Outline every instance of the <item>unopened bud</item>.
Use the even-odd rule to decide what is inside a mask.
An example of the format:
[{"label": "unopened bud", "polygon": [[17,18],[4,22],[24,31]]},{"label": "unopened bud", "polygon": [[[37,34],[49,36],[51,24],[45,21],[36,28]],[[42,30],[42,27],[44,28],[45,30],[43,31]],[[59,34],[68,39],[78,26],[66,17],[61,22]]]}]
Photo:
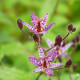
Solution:
[{"label": "unopened bud", "polygon": [[78,65],[77,64],[73,64],[73,71],[75,72],[78,67]]},{"label": "unopened bud", "polygon": [[57,35],[55,41],[55,45],[59,45],[59,47],[62,41],[62,39],[61,35]]},{"label": "unopened bud", "polygon": [[22,21],[21,19],[18,19],[17,22],[18,27],[22,30],[23,26]]},{"label": "unopened bud", "polygon": [[68,27],[68,31],[72,31],[73,28],[73,24],[70,24]]},{"label": "unopened bud", "polygon": [[79,42],[79,35],[76,36],[76,41]]},{"label": "unopened bud", "polygon": [[74,39],[73,37],[72,42],[75,43],[76,41],[75,37]]},{"label": "unopened bud", "polygon": [[75,32],[76,30],[76,28],[74,28],[73,27],[72,32]]},{"label": "unopened bud", "polygon": [[35,42],[39,42],[39,37],[36,33],[35,35],[34,33],[33,38]]},{"label": "unopened bud", "polygon": [[73,60],[69,59],[66,61],[65,68],[69,68],[71,66],[72,62],[72,61]]}]

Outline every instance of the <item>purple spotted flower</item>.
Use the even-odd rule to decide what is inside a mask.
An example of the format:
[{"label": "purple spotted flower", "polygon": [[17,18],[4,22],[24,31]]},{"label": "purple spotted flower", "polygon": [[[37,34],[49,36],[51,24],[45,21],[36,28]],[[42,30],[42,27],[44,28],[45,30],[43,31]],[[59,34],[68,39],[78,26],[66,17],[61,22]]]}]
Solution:
[{"label": "purple spotted flower", "polygon": [[48,17],[48,13],[46,13],[44,17],[39,19],[38,17],[33,14],[35,13],[32,13],[31,16],[31,21],[33,25],[34,26],[29,25],[29,24],[22,21],[22,25],[23,24],[29,28],[29,32],[32,32],[36,34],[40,34],[47,33],[50,28],[51,28],[53,24],[54,24],[56,23],[51,23],[46,26],[47,19]]},{"label": "purple spotted flower", "polygon": [[[63,46],[64,45],[64,41],[62,41],[60,47],[58,44],[57,47],[55,47],[48,52],[49,54],[54,55],[49,58],[53,57],[52,58],[54,59],[55,51],[57,55],[56,57],[60,57],[63,56],[67,57],[67,53],[64,52],[69,48],[69,47],[73,45],[73,42],[68,43],[67,45]],[[48,39],[46,39],[47,45],[48,43],[49,48],[53,47],[55,43],[51,41]]]},{"label": "purple spotted flower", "polygon": [[63,63],[52,63],[48,60],[51,60],[47,57],[50,55],[45,56],[42,48],[39,46],[38,49],[40,58],[39,56],[39,59],[38,59],[33,56],[29,57],[30,62],[34,65],[39,67],[32,71],[35,73],[36,72],[42,71],[46,73],[48,75],[49,75],[50,78],[53,74],[53,72],[51,68],[53,68],[63,65]]}]

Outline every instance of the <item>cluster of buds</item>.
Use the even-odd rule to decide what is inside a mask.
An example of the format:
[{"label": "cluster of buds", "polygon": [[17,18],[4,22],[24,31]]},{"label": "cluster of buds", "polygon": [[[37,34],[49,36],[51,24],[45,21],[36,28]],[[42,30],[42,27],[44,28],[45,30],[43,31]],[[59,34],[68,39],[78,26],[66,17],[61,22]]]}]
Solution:
[{"label": "cluster of buds", "polygon": [[68,31],[71,32],[75,32],[76,30],[77,29],[73,27],[73,24],[70,24],[68,27]]},{"label": "cluster of buds", "polygon": [[[75,41],[79,42],[79,36],[78,36],[71,42],[66,45],[65,43],[65,39],[69,34],[69,33],[77,31],[75,30],[77,29],[72,27],[74,26],[71,24],[68,26],[68,30],[69,32],[63,39],[61,35],[57,35],[55,39],[54,43],[48,39],[46,39],[46,41],[49,47],[48,49],[46,48],[45,47],[43,51],[43,49],[40,45],[40,40],[43,35],[43,33],[48,33],[48,31],[52,26],[52,25],[56,23],[51,23],[46,26],[47,19],[48,17],[48,13],[46,13],[44,17],[39,19],[39,18],[32,13],[31,16],[31,21],[33,26],[29,25],[29,24],[24,22],[20,19],[17,20],[18,27],[19,27],[22,32],[26,34],[29,38],[32,38],[32,40],[38,43],[39,43],[37,49],[38,47],[39,56],[38,60],[35,56],[30,56],[29,59],[29,61],[34,65],[39,67],[32,71],[35,73],[36,72],[40,72],[38,71],[45,72],[48,76],[49,74],[49,80],[50,80],[50,78],[53,74],[53,70],[51,69],[62,65],[63,65],[61,58],[62,56],[66,57],[68,56],[66,52],[65,54],[65,52],[70,46],[72,46]],[[34,37],[32,37],[27,34],[22,30],[23,28],[23,24],[29,28],[29,32],[33,32],[34,33],[33,36]],[[71,66],[72,62],[72,60],[70,59],[68,59],[65,64],[65,68],[69,68]],[[54,59],[56,58],[59,58],[60,62],[61,63],[55,63]],[[47,52],[47,55],[44,54]]]},{"label": "cluster of buds", "polygon": [[75,42],[79,43],[80,39],[80,35],[77,35],[76,37],[72,39],[72,42],[75,43]]}]

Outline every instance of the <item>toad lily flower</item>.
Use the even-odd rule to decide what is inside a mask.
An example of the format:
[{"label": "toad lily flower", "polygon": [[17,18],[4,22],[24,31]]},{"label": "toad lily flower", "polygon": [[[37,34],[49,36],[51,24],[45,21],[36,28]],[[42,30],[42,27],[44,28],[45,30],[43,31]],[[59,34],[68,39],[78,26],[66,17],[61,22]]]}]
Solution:
[{"label": "toad lily flower", "polygon": [[[63,56],[67,57],[67,53],[64,53],[69,47],[73,45],[73,42],[68,43],[67,45],[63,46],[64,45],[64,41],[62,41],[60,46],[55,47],[48,52],[49,54],[53,55],[55,50],[57,53],[57,57],[59,57]],[[49,47],[50,48],[54,46],[54,42],[52,42],[48,39],[46,39],[46,41]]]},{"label": "toad lily flower", "polygon": [[22,21],[22,25],[23,24],[29,28],[29,32],[32,32],[36,34],[40,34],[47,33],[50,28],[51,28],[53,24],[54,24],[56,23],[51,23],[46,26],[45,26],[47,21],[48,15],[48,13],[46,13],[44,17],[39,19],[38,17],[33,14],[35,13],[32,13],[31,16],[31,21],[33,25],[33,27],[27,23],[26,23]]},{"label": "toad lily flower", "polygon": [[[30,62],[34,65],[39,67],[32,71],[35,72],[33,73],[41,71],[45,71],[46,74],[49,75],[50,78],[53,74],[53,71],[49,68],[53,68],[63,65],[63,63],[53,63],[49,62],[49,59],[47,57],[49,56],[46,57],[44,54],[43,49],[39,46],[38,48],[40,59],[35,58],[34,56],[29,57]],[[40,63],[39,59],[40,60],[42,61]]]}]

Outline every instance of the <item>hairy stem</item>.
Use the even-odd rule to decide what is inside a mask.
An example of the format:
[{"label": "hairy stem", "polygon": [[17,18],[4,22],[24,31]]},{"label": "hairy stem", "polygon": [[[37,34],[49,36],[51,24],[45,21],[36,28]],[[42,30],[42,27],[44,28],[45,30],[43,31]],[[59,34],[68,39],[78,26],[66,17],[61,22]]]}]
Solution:
[{"label": "hairy stem", "polygon": [[44,51],[45,53],[49,51],[50,50],[56,46],[54,46],[48,49],[49,50]]},{"label": "hairy stem", "polygon": [[69,35],[69,31],[67,34],[63,39],[64,41]]},{"label": "hairy stem", "polygon": [[57,73],[58,77],[58,80],[60,80],[60,71],[58,69]]},{"label": "hairy stem", "polygon": [[37,80],[39,80],[40,76],[44,73],[42,72],[40,72],[36,79]]},{"label": "hairy stem", "polygon": [[22,30],[21,31],[31,40],[33,40],[32,37],[27,34],[27,33]]},{"label": "hairy stem", "polygon": [[70,80],[72,80],[70,69],[68,67],[69,76]]}]

